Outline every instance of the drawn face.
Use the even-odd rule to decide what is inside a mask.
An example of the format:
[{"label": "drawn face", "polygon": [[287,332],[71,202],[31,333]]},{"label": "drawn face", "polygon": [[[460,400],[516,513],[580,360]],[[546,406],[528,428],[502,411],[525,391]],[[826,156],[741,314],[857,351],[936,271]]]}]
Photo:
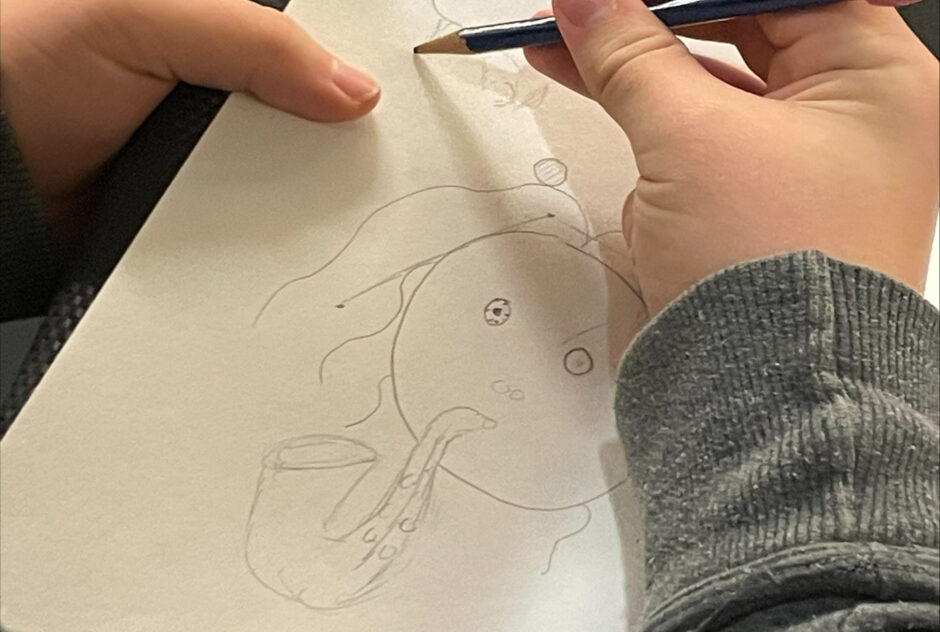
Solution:
[{"label": "drawn face", "polygon": [[443,258],[415,290],[396,335],[392,361],[397,403],[404,419],[417,439],[437,413],[456,406],[468,406],[497,421],[496,429],[463,437],[449,447],[442,464],[448,471],[483,492],[505,502],[530,508],[549,509],[578,505],[600,495],[626,477],[621,450],[602,450],[609,462],[601,462],[602,446],[618,441],[613,414],[616,363],[638,320],[641,304],[622,279],[596,259],[553,236],[530,233],[506,233],[475,241]]}]

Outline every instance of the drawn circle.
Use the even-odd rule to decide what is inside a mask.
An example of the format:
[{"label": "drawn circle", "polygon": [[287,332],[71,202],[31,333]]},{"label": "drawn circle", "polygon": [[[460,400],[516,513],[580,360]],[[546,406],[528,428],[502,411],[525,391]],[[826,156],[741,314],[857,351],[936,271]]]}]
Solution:
[{"label": "drawn circle", "polygon": [[[415,287],[393,338],[391,364],[395,401],[402,420],[416,443],[444,411],[467,407],[497,422],[496,428],[467,432],[448,445],[438,467],[462,482],[495,500],[526,509],[551,510],[577,506],[603,495],[627,478],[623,450],[611,450],[620,442],[611,408],[616,386],[616,364],[642,312],[642,304],[622,278],[596,258],[551,235],[517,232],[484,237],[446,254]],[[479,309],[495,296],[512,296],[513,326],[496,329],[479,316]],[[590,372],[574,378],[559,357],[574,345],[589,351],[594,367]],[[583,334],[599,322],[609,323],[601,335]]]},{"label": "drawn circle", "polygon": [[564,364],[566,371],[573,375],[578,376],[584,375],[590,372],[594,366],[593,359],[589,351],[582,347],[578,347],[567,352],[564,357]]},{"label": "drawn circle", "polygon": [[505,323],[509,318],[512,312],[510,301],[502,298],[495,298],[488,302],[484,310],[484,319],[486,323],[492,326],[499,326]]},{"label": "drawn circle", "polygon": [[538,181],[543,184],[554,187],[559,186],[567,181],[567,166],[559,160],[552,158],[546,158],[535,163],[533,167],[534,173]]},{"label": "drawn circle", "polygon": [[518,389],[513,389],[509,394],[509,398],[514,401],[521,401],[525,399],[525,394],[522,390]]}]

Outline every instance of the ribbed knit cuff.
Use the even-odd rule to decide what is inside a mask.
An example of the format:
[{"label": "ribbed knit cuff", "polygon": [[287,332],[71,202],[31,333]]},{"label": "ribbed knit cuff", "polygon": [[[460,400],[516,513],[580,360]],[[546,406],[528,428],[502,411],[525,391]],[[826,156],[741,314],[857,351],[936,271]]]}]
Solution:
[{"label": "ribbed knit cuff", "polygon": [[[679,592],[716,576],[733,584],[734,570],[786,550],[831,543],[878,544],[916,552],[938,546],[938,382],[938,312],[914,291],[880,274],[807,252],[744,264],[705,280],[663,311],[637,338],[623,361],[616,407],[633,474],[646,504],[647,612],[650,616],[669,608]],[[844,596],[851,587],[833,585],[834,592]]]},{"label": "ribbed knit cuff", "polygon": [[0,321],[41,314],[55,287],[59,272],[50,233],[40,210],[39,200],[34,191],[17,146],[4,114],[0,109]]}]

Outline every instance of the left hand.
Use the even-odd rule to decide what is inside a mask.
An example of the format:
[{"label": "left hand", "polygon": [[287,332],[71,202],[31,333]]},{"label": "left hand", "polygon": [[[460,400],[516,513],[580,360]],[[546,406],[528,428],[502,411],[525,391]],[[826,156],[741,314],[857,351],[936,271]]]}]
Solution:
[{"label": "left hand", "polygon": [[316,43],[301,27],[280,12],[243,0],[84,0],[75,3],[52,0],[3,0],[0,16],[0,54],[2,74],[0,98],[31,177],[44,206],[55,237],[64,243],[75,237],[81,201],[99,171],[178,81],[233,91],[247,91],[275,107],[311,120],[336,121],[351,119],[369,112],[379,100],[379,89],[373,78],[344,64]]}]

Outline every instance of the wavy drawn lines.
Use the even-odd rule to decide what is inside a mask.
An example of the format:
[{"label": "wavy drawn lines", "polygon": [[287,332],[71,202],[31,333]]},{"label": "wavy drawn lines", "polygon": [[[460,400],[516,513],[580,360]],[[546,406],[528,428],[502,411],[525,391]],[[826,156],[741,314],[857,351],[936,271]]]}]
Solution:
[{"label": "wavy drawn lines", "polygon": [[[424,266],[435,263],[448,253],[438,253],[401,269],[370,285],[365,288],[354,293],[341,300],[336,306],[338,308],[345,308],[353,301],[371,291],[399,278],[403,275],[406,277],[411,273]],[[554,213],[546,213],[545,215],[521,221],[499,230],[491,233],[485,233],[485,235],[497,234],[514,231],[520,227],[536,222],[557,217]]]},{"label": "wavy drawn lines", "polygon": [[319,383],[323,385],[324,379],[324,371],[326,363],[331,356],[347,345],[361,340],[365,340],[381,334],[389,328],[396,320],[402,312],[405,304],[404,293],[404,285],[411,270],[401,278],[398,290],[398,305],[392,317],[380,328],[374,331],[347,339],[331,349],[323,356],[319,365],[318,372]]},{"label": "wavy drawn lines", "polygon": [[595,235],[593,235],[589,241],[598,241],[602,237],[609,235],[616,234],[622,234],[622,230],[607,230],[609,231],[604,231]]},{"label": "wavy drawn lines", "polygon": [[345,428],[351,428],[363,423],[369,419],[381,408],[383,399],[382,394],[382,386],[385,381],[391,379],[391,375],[389,374],[382,377],[377,384],[377,390],[378,394],[377,399],[377,403],[373,409],[364,417],[356,421],[344,425]]},{"label": "wavy drawn lines", "polygon": [[554,555],[556,553],[561,542],[574,537],[582,532],[587,528],[591,521],[593,516],[591,511],[587,504],[579,505],[585,510],[585,519],[583,524],[575,530],[557,539],[554,543],[550,552],[545,569],[542,570],[540,574],[545,575],[549,573],[551,569]]},{"label": "wavy drawn lines", "polygon": [[[381,213],[405,200],[431,191],[456,190],[472,193],[504,193],[519,190],[525,187],[538,186],[546,186],[555,190],[569,198],[576,204],[587,228],[587,220],[579,203],[573,196],[553,186],[543,184],[527,183],[521,185],[492,189],[477,188],[460,185],[439,185],[426,187],[391,200],[371,212],[363,219],[340,249],[328,260],[311,272],[297,276],[286,281],[277,287],[262,304],[253,321],[252,327],[256,327],[266,311],[277,297],[288,288],[303,281],[311,279],[328,268],[340,258],[353,244],[367,225]],[[430,258],[426,263],[434,259]]]},{"label": "wavy drawn lines", "polygon": [[596,330],[607,326],[609,322],[605,321],[596,324],[582,330],[562,341],[561,346],[563,346],[580,337],[586,334]]},{"label": "wavy drawn lines", "polygon": [[[407,277],[412,272],[426,265],[436,262],[443,255],[437,254],[409,266],[401,269],[379,281],[345,298],[335,306],[338,308],[345,308],[349,303],[373,290],[403,276]],[[405,283],[403,278],[402,283]]]},{"label": "wavy drawn lines", "polygon": [[556,214],[548,212],[544,215],[524,220],[508,226],[498,231],[482,235],[485,237],[499,234],[503,234],[512,232],[516,232],[519,228],[530,224],[548,219],[557,219]]},{"label": "wavy drawn lines", "polygon": [[621,281],[641,303],[645,307],[647,306],[639,288],[635,284],[628,281],[626,277],[618,271],[613,268],[601,259],[591,254],[584,251],[577,247],[570,244],[565,245],[572,248],[593,259],[605,267]]},{"label": "wavy drawn lines", "polygon": [[463,27],[464,25],[447,16],[438,4],[438,0],[430,0],[431,5],[434,12],[438,15],[441,20],[457,27]]},{"label": "wavy drawn lines", "polygon": [[463,28],[464,25],[447,16],[438,4],[438,0],[430,0],[432,9],[437,15],[439,19],[435,29],[431,36],[436,37],[440,35],[443,35],[446,30],[451,29],[455,30],[458,29]]}]

